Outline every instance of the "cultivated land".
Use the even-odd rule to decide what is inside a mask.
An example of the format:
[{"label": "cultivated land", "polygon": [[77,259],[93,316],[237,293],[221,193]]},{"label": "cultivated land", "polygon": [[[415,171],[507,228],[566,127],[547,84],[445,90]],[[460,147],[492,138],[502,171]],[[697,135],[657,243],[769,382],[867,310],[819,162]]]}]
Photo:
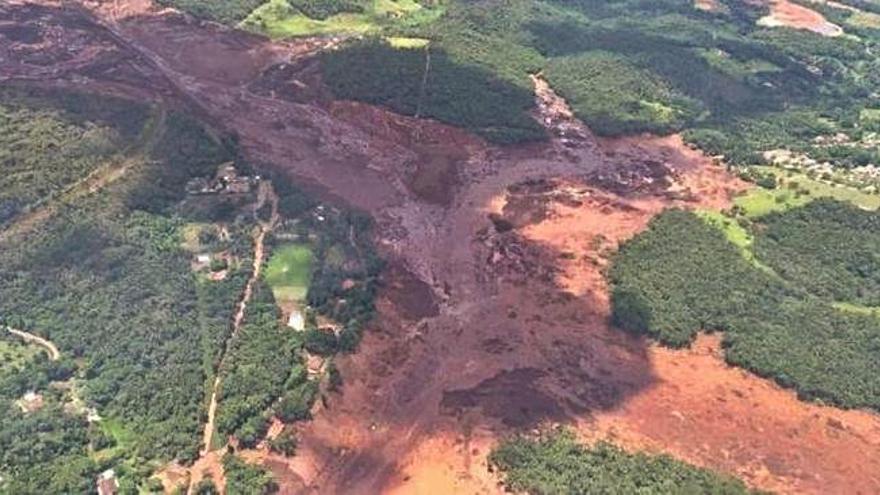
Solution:
[{"label": "cultivated land", "polygon": [[[776,218],[777,245],[764,244],[751,223],[739,228],[724,223],[758,218],[770,209],[797,213],[802,200],[774,199],[772,209],[755,200],[758,189],[687,145],[681,136],[596,137],[575,115],[590,116],[592,102],[573,98],[574,110],[553,91],[554,80],[576,93],[581,82],[566,79],[582,57],[615,70],[632,70],[620,54],[561,55],[544,77],[517,71],[527,84],[499,85],[517,112],[504,114],[506,128],[478,114],[460,125],[496,142],[525,137],[526,143],[502,147],[449,124],[392,112],[456,122],[463,110],[446,106],[456,96],[434,90],[423,100],[418,84],[397,100],[392,92],[368,103],[339,100],[333,92],[359,89],[345,81],[326,81],[318,63],[335,63],[323,50],[339,43],[329,37],[274,41],[161,11],[145,1],[59,5],[49,0],[26,4],[17,0],[0,6],[0,14],[37,33],[2,48],[1,81],[110,95],[186,110],[218,136],[233,135],[243,159],[303,186],[323,203],[359,209],[375,222],[369,240],[356,216],[320,214],[332,224],[314,248],[312,279],[280,277],[282,286],[310,282],[306,300],[352,333],[367,328],[356,353],[331,357],[344,336],[315,328],[302,337],[284,329],[272,293],[273,273],[299,273],[307,256],[280,243],[268,257],[261,252],[260,214],[247,202],[243,238],[239,267],[255,266],[209,310],[183,316],[191,322],[168,336],[210,340],[205,349],[180,361],[202,364],[172,403],[187,405],[174,443],[197,467],[172,465],[163,472],[166,489],[182,485],[194,489],[206,470],[232,493],[253,482],[264,488],[266,473],[206,446],[199,454],[197,437],[215,435],[207,413],[216,402],[218,430],[238,444],[240,457],[264,466],[287,493],[495,493],[503,476],[488,471],[490,452],[513,434],[564,423],[580,442],[610,441],[629,452],[646,451],[740,478],[750,487],[789,493],[872,493],[880,490],[880,416],[868,410],[847,410],[797,399],[798,377],[779,384],[728,364],[721,334],[696,334],[692,345],[676,350],[611,326],[612,302],[607,275],[619,245],[635,238],[667,207],[693,210],[728,235],[734,257],[745,251],[744,270],[802,281],[803,265],[847,266],[847,260],[797,250],[799,230]],[[204,218],[179,219],[163,211],[131,222],[146,239],[144,256],[132,235],[114,237],[114,246],[190,273],[180,252],[185,227]],[[638,121],[673,123],[689,115],[693,102],[660,83],[636,88],[652,98],[622,106]],[[50,419],[77,444],[63,459],[89,459],[95,442],[86,426],[51,407],[32,417],[15,417],[23,433]],[[434,54],[429,61],[445,71],[438,80],[486,81],[485,74]],[[400,62],[401,80],[423,80],[427,56],[418,44]],[[687,472],[706,483],[716,479],[703,471],[610,450],[622,466],[635,461]],[[284,457],[259,435],[277,439],[284,428],[297,434],[296,456]],[[861,307],[871,286],[841,285],[836,302]],[[302,208],[279,193],[284,218],[317,218],[312,204]],[[374,243],[386,261],[373,315],[372,298],[378,266],[364,249]],[[198,309],[205,287],[182,277],[178,294],[195,294]],[[130,426],[111,420],[104,428],[126,445]],[[41,220],[13,219],[14,235],[24,235]],[[355,45],[365,61],[387,49]],[[153,142],[146,124],[137,157]],[[249,9],[220,19],[233,25],[246,17]],[[346,310],[350,301],[369,302],[361,313]],[[328,358],[314,366],[322,380],[308,378],[315,356]],[[330,365],[341,375],[342,384],[330,387]],[[62,355],[75,345],[75,338],[64,336]],[[107,226],[120,220],[90,211]],[[125,421],[123,405],[106,408]],[[773,258],[781,247],[798,257]],[[171,137],[194,124],[163,131]],[[818,197],[822,186],[801,184]],[[43,25],[55,26],[51,38],[42,34]],[[737,71],[756,68],[736,59]],[[505,107],[487,97],[484,108]],[[740,203],[745,212],[721,214]],[[218,152],[212,168],[230,157]],[[193,328],[211,329],[198,335],[183,334]],[[257,266],[270,259],[262,278]],[[816,289],[798,281],[813,298]],[[590,455],[566,444],[580,458]],[[48,218],[60,207],[50,202]]]}]

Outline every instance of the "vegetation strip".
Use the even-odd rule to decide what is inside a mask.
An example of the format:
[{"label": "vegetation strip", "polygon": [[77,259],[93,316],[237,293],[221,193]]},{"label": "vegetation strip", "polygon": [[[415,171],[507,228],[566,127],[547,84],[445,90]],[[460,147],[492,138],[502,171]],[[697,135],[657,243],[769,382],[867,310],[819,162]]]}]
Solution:
[{"label": "vegetation strip", "polygon": [[803,398],[824,400],[845,407],[870,407],[880,411],[880,369],[875,355],[880,344],[880,321],[874,315],[836,309],[839,301],[871,305],[878,299],[874,258],[880,227],[875,213],[825,199],[800,208],[762,218],[756,230],[754,258],[773,270],[769,272],[754,265],[718,230],[687,211],[671,210],[654,219],[647,230],[622,246],[610,271],[614,323],[622,328],[652,336],[663,343],[676,347],[688,345],[698,331],[723,331],[727,361],[796,389]]},{"label": "vegetation strip", "polygon": [[611,494],[654,493],[706,493],[731,495],[753,493],[741,481],[678,461],[669,456],[640,453],[630,454],[609,443],[600,443],[590,447],[578,444],[571,433],[563,431],[542,434],[536,438],[519,437],[504,442],[493,451],[490,457],[491,466],[500,470],[506,488],[513,492],[545,495],[581,493]]}]

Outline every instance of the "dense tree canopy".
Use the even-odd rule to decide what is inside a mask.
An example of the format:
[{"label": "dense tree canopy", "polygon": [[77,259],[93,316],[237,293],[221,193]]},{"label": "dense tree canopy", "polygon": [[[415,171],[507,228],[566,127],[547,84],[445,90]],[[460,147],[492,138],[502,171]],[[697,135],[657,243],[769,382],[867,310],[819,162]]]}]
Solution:
[{"label": "dense tree canopy", "polygon": [[646,494],[693,493],[721,495],[746,494],[750,492],[741,481],[689,465],[664,455],[630,454],[610,444],[602,443],[589,447],[578,444],[570,433],[564,431],[545,434],[535,439],[520,437],[504,442],[492,452],[489,463],[502,471],[505,485],[509,490],[537,495],[594,494]]},{"label": "dense tree canopy", "polygon": [[[779,268],[788,281],[753,264],[718,230],[688,211],[670,210],[653,221],[647,230],[622,246],[611,270],[613,313],[614,323],[627,330],[646,333],[671,346],[686,346],[698,331],[723,331],[727,360],[794,388],[804,397],[821,399],[844,406],[880,408],[880,362],[877,357],[880,346],[880,320],[874,315],[839,309],[823,297],[834,291],[868,295],[873,287],[870,268],[874,254],[865,255],[864,243],[877,234],[873,213],[859,213],[851,206],[822,202],[768,218],[768,226],[759,229],[757,259]],[[830,232],[852,232],[845,225],[867,221],[866,230],[848,245],[839,244]],[[838,276],[839,280],[827,290],[816,290],[804,273],[815,267],[819,277]],[[808,243],[799,243],[806,235],[817,236]],[[854,265],[864,269],[850,271]]]}]

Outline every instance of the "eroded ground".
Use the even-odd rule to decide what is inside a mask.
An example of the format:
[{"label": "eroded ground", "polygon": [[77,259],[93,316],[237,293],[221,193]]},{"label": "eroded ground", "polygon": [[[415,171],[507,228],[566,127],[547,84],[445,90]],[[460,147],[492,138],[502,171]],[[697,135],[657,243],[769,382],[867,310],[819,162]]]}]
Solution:
[{"label": "eroded ground", "polygon": [[284,493],[490,493],[499,490],[495,476],[487,470],[486,456],[499,437],[553,423],[570,424],[587,439],[612,438],[626,447],[668,452],[694,463],[739,475],[755,486],[795,493],[877,493],[880,489],[880,419],[874,414],[809,405],[766,381],[724,364],[715,338],[704,337],[690,350],[672,352],[608,327],[608,292],[602,272],[618,243],[637,233],[664,207],[723,209],[746,186],[674,137],[599,140],[578,122],[540,79],[536,79],[538,117],[554,138],[546,144],[497,149],[455,128],[395,115],[375,107],[328,100],[310,55],[337,40],[310,40],[282,45],[153,9],[148,2],[89,2],[84,9],[44,1],[37,5],[16,1],[0,6],[0,19],[14,19],[15,32],[0,44],[0,81],[82,88],[187,106],[221,131],[236,133],[248,159],[285,171],[323,198],[367,210],[377,221],[376,240],[391,266],[379,304],[380,315],[357,354],[338,360],[345,384],[342,393],[330,393],[317,407],[315,420],[300,425],[300,453],[291,461],[254,450],[245,456],[264,461],[278,476]]},{"label": "eroded ground", "polygon": [[761,25],[771,27],[783,26],[811,31],[824,36],[835,37],[845,33],[840,26],[830,22],[820,13],[810,8],[788,0],[772,0],[769,2],[771,10],[770,14],[757,22]]}]

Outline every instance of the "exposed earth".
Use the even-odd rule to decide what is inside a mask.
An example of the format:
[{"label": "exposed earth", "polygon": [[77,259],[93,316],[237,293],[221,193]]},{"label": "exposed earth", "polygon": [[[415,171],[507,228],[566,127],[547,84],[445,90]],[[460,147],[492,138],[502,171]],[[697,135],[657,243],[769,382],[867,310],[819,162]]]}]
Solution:
[{"label": "exposed earth", "polygon": [[0,7],[0,17],[22,27],[13,40],[0,44],[0,80],[88,90],[188,107],[220,131],[236,134],[249,160],[287,172],[319,197],[367,211],[377,222],[376,241],[389,264],[376,322],[356,354],[339,360],[344,388],[320,401],[313,421],[301,424],[298,455],[290,461],[259,450],[245,453],[272,468],[285,493],[489,493],[501,491],[496,476],[487,469],[486,456],[497,440],[511,433],[559,423],[571,425],[585,439],[611,439],[625,447],[670,453],[684,460],[740,476],[752,486],[787,493],[880,493],[880,416],[800,402],[793,393],[724,363],[717,336],[703,336],[688,350],[672,351],[609,327],[608,289],[602,272],[618,244],[643,229],[654,215],[668,207],[723,209],[746,186],[708,158],[684,146],[680,138],[645,136],[611,140],[595,138],[541,79],[535,77],[537,116],[553,137],[546,143],[497,149],[460,130],[429,121],[403,117],[375,107],[329,99],[310,55],[339,41],[330,39],[278,43],[156,9],[146,1],[85,2],[84,6],[14,0]]},{"label": "exposed earth", "polygon": [[843,35],[844,31],[841,27],[825,19],[823,15],[816,11],[788,0],[774,0],[770,2],[771,13],[758,21],[759,24],[770,27],[783,26],[811,31],[824,36],[834,37]]}]

